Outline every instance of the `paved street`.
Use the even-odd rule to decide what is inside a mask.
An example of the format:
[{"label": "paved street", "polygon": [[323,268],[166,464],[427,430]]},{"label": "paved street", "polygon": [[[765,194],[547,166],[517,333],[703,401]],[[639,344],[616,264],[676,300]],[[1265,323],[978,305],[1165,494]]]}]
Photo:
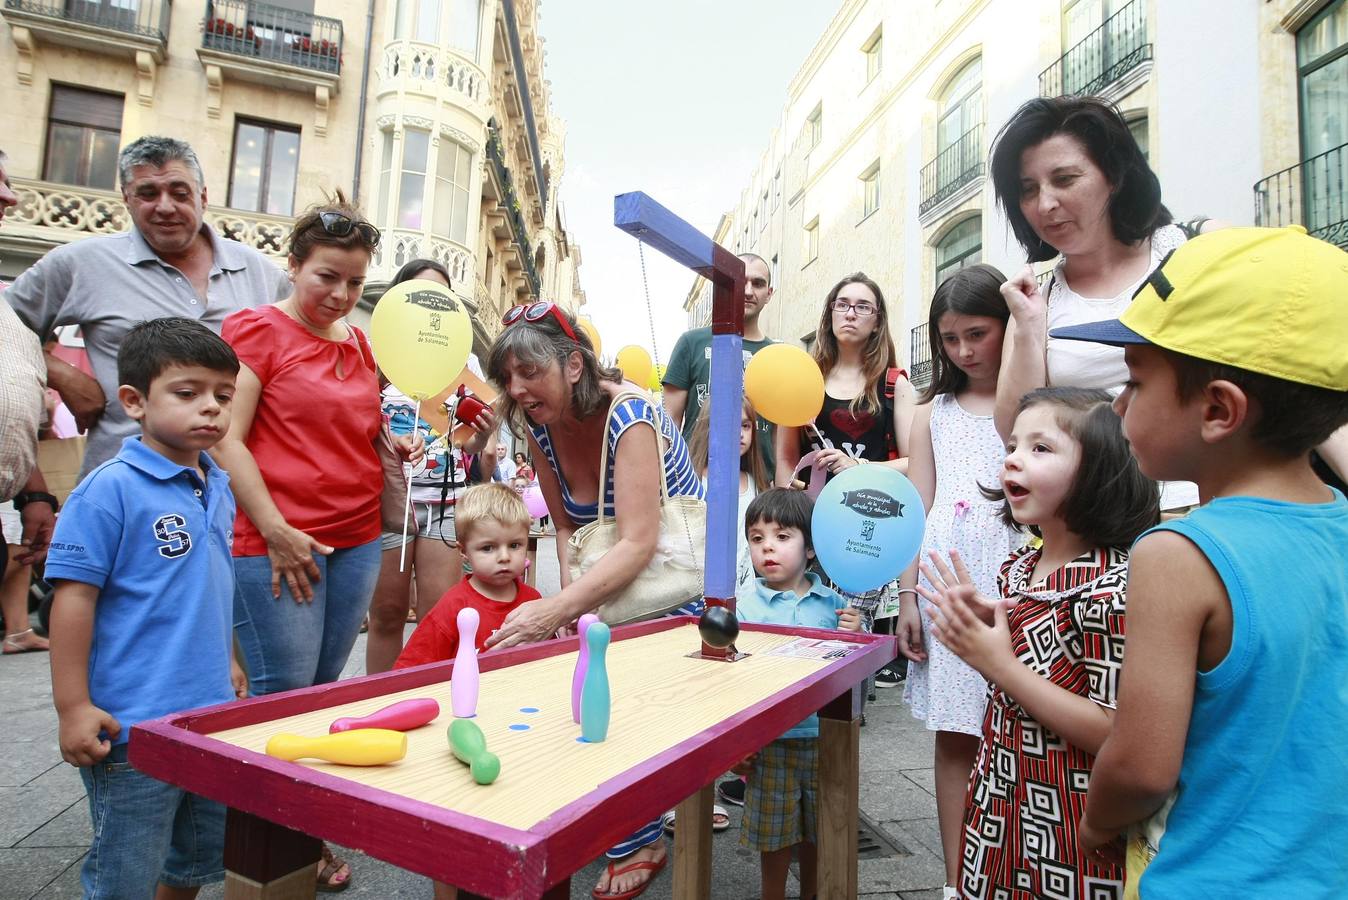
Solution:
[{"label": "paved street", "polygon": [[[83,789],[77,771],[61,761],[57,743],[57,719],[52,706],[46,653],[0,657],[0,830],[0,900],[78,898],[78,870],[91,836]],[[859,862],[861,896],[936,900],[943,879],[934,809],[931,737],[910,716],[897,688],[878,691],[878,701],[868,706],[868,724],[862,729],[861,810],[880,830],[879,853]],[[731,806],[732,829],[714,837],[713,897],[734,900],[758,897],[757,855],[738,846],[739,808]],[[386,898],[430,898],[428,880],[353,852],[346,854],[355,872],[347,897]],[[557,583],[556,560],[549,540],[540,548],[539,579],[542,590]],[[572,898],[587,898],[602,863],[593,863],[573,877]],[[643,896],[658,900],[671,897],[671,877],[664,872]],[[364,635],[360,637],[345,674],[353,677],[364,673]],[[223,896],[219,885],[201,892],[203,899]]]}]

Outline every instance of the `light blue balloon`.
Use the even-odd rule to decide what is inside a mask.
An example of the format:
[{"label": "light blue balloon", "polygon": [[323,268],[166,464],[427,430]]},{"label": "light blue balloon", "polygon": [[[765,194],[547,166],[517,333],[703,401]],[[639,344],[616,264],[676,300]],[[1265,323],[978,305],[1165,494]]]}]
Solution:
[{"label": "light blue balloon", "polygon": [[925,515],[921,498],[912,483],[896,470],[881,465],[858,465],[846,470],[829,481],[816,499],[812,519],[812,535],[815,552],[826,573],[839,588],[850,593],[861,593],[876,589],[897,578],[919,553],[924,533]]}]

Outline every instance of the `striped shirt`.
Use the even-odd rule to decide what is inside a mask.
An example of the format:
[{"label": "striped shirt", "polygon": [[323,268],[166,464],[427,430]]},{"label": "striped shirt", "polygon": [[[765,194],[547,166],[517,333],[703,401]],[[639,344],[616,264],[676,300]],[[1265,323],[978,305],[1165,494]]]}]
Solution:
[{"label": "striped shirt", "polygon": [[[633,426],[643,422],[657,428],[663,436],[664,452],[663,459],[670,496],[685,496],[704,497],[704,487],[693,467],[687,446],[682,436],[662,407],[655,407],[645,398],[631,397],[612,408],[608,423],[608,467],[604,500],[606,517],[614,517],[614,465],[619,439]],[[557,477],[567,517],[578,527],[598,519],[598,503],[581,504],[573,499],[557,460],[547,427],[530,424],[530,431]]]}]

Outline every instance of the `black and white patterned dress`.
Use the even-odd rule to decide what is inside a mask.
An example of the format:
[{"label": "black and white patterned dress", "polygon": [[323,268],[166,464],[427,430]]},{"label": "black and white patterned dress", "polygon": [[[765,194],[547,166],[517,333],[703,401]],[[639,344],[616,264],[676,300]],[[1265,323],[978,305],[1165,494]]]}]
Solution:
[{"label": "black and white patterned dress", "polygon": [[[990,684],[981,744],[966,803],[962,851],[961,896],[981,900],[1033,900],[1037,898],[1070,898],[1078,900],[1116,900],[1123,896],[1123,868],[1084,858],[1077,848],[1077,827],[1084,810],[1093,757],[1040,724],[994,684]],[[1003,566],[998,581],[1002,596],[1015,601],[1008,614],[1014,650],[1020,661],[1051,682],[1113,710],[1115,706],[1124,650],[1127,553],[1123,548],[1092,549],[1031,587],[1027,582],[1041,551],[1028,547],[1013,554]]]}]

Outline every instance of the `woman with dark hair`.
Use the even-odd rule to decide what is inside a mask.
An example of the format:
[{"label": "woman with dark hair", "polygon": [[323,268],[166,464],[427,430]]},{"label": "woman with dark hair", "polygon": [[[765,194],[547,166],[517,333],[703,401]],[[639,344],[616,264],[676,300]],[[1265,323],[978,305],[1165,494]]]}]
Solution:
[{"label": "woman with dark hair", "polygon": [[[406,557],[402,532],[383,532],[380,573],[370,606],[366,656],[367,675],[390,671],[401,650],[409,609],[414,606],[418,620],[425,618],[443,595],[463,578],[463,563],[454,526],[455,502],[471,482],[470,473],[475,455],[495,453],[496,432],[494,418],[488,411],[474,425],[478,434],[462,448],[450,446],[447,436],[429,442],[425,458],[405,469],[410,479]],[[393,434],[430,433],[426,420],[418,421],[416,403],[391,384],[381,382],[380,409]],[[431,259],[413,259],[396,273],[390,286],[416,279],[427,280],[451,287],[445,266]],[[476,356],[469,356],[468,367],[480,378],[483,374]],[[451,420],[453,399],[449,405]]]},{"label": "woman with dark hair", "polygon": [[[996,137],[990,167],[996,196],[1031,264],[1061,257],[1043,290],[1028,265],[1002,287],[1011,312],[997,389],[996,426],[1005,439],[1021,396],[1038,387],[1058,385],[1119,390],[1127,379],[1122,350],[1104,345],[1056,340],[1047,335],[1052,328],[1117,317],[1128,305],[1141,282],[1169,253],[1199,231],[1218,227],[1203,220],[1177,227],[1162,202],[1159,182],[1115,105],[1092,96],[1031,99],[1020,107]],[[1170,490],[1162,505],[1175,508],[1197,502],[1196,490],[1176,484]]]},{"label": "woman with dark hair", "polygon": [[[384,484],[376,442],[381,425],[378,381],[368,340],[345,319],[360,297],[370,259],[381,234],[339,194],[333,202],[313,208],[297,219],[289,239],[288,271],[293,293],[274,305],[239,311],[225,320],[221,336],[232,345],[241,362],[228,434],[210,452],[229,475],[239,508],[234,531],[235,589],[234,626],[254,696],[335,681],[344,667],[373,592],[380,564],[380,499]],[[325,848],[318,875],[320,890],[341,890],[350,884],[350,868]],[[395,442],[403,456],[416,460],[422,451],[409,436]]]},{"label": "woman with dark hair", "polygon": [[[487,360],[488,375],[501,389],[498,414],[517,432],[526,436],[542,493],[556,525],[556,544],[563,586],[557,594],[523,604],[511,612],[488,643],[499,647],[544,640],[627,587],[641,573],[655,554],[660,533],[660,496],[662,466],[672,496],[703,496],[703,489],[680,431],[660,406],[638,397],[611,403],[621,392],[640,388],[624,382],[621,370],[602,366],[588,337],[570,314],[549,301],[509,309]],[[610,861],[594,890],[594,897],[636,896],[667,863],[661,819],[657,818],[608,852]],[[616,524],[619,538],[609,551],[576,581],[569,578],[568,539],[578,527],[597,520],[600,502]],[[600,458],[607,441],[609,471],[600,473]],[[694,612],[701,603],[700,598],[678,611]]]},{"label": "woman with dark hair", "polygon": [[814,464],[832,475],[869,461],[906,471],[907,439],[914,406],[914,393],[908,378],[896,367],[896,353],[888,325],[887,307],[879,285],[859,271],[843,278],[830,290],[823,306],[811,353],[825,379],[824,405],[814,422],[804,428],[776,428],[776,485],[788,487],[800,459],[808,450],[818,451]]}]

